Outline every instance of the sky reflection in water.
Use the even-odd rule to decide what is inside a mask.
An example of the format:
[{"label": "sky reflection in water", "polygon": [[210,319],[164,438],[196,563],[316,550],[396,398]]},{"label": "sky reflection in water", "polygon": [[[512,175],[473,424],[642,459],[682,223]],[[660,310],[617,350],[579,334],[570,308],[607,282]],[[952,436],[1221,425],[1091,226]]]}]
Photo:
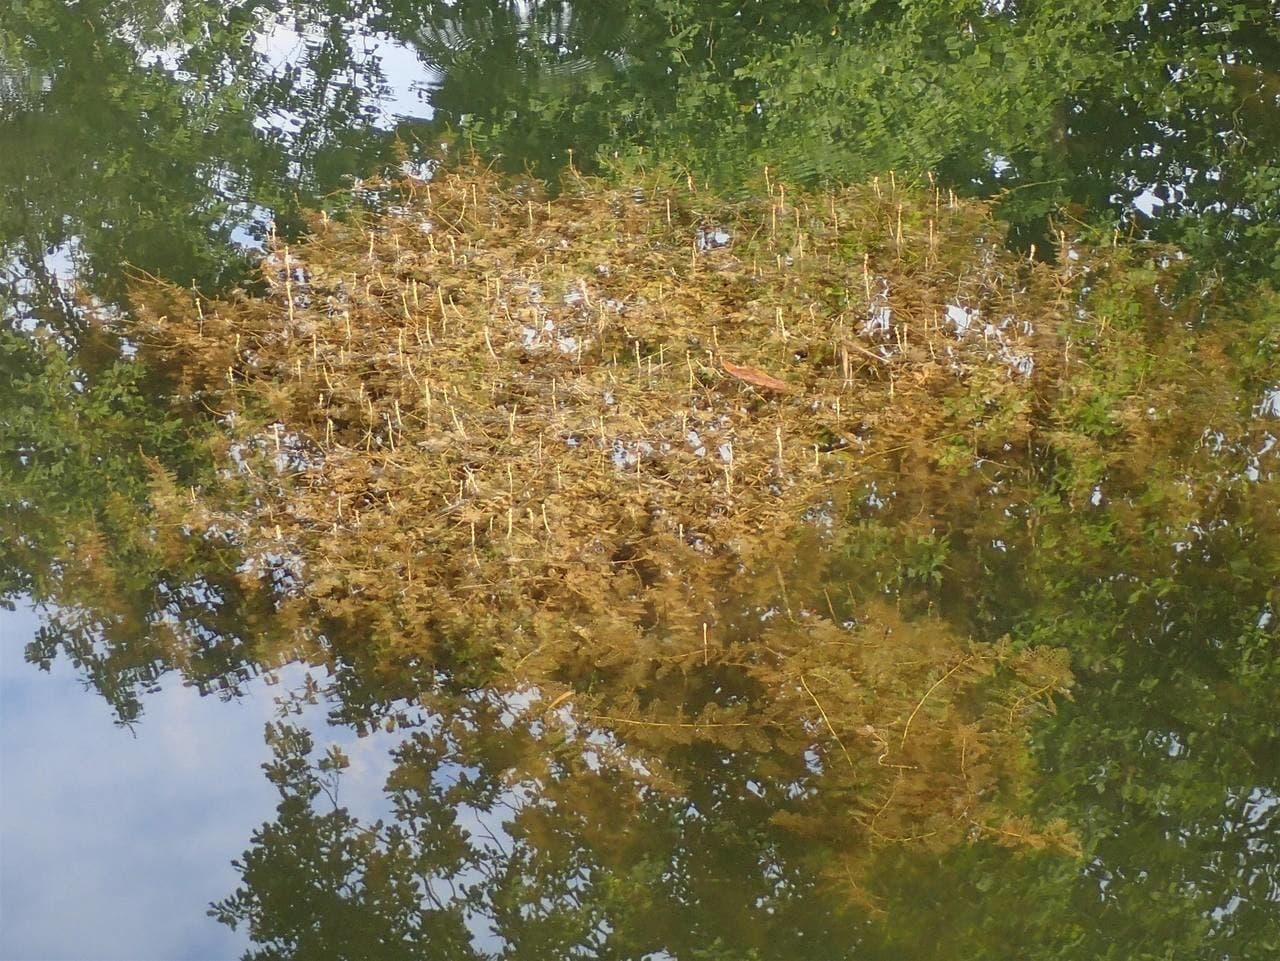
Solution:
[{"label": "sky reflection in water", "polygon": [[[205,916],[209,902],[225,896],[240,880],[230,861],[240,855],[251,832],[273,815],[277,794],[256,766],[269,757],[262,728],[277,715],[272,689],[260,677],[245,685],[245,696],[229,703],[200,695],[169,674],[146,700],[143,719],[131,729],[115,725],[106,701],[86,694],[73,666],[60,657],[46,674],[23,661],[23,648],[39,624],[39,612],[23,606],[12,612],[0,611],[0,921],[0,957],[7,959],[224,959],[240,955],[250,944],[244,930],[233,931]],[[361,740],[348,728],[327,728],[323,704],[309,706],[295,722],[310,728],[320,744],[338,743],[352,760],[343,780],[341,802],[363,817],[384,814],[381,790],[390,763],[389,750],[402,735],[377,732]],[[278,672],[281,689],[299,687],[307,668],[296,663]]]}]

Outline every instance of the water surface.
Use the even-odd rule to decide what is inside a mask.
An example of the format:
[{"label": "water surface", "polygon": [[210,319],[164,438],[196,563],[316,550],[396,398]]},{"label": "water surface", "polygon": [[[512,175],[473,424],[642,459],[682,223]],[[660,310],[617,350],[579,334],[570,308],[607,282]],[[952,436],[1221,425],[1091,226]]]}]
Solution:
[{"label": "water surface", "polygon": [[[1064,6],[989,5],[961,23],[939,9],[908,22],[889,10],[718,13],[693,4],[621,13],[570,3],[223,6],[186,9],[99,1],[20,5],[0,16],[0,585],[0,685],[0,955],[6,958],[449,957],[1271,958],[1280,947],[1276,677],[1275,342],[1266,322],[1274,264],[1277,29],[1271,4],[1189,4],[1074,15]],[[1150,404],[1158,441],[1086,483],[1092,447],[1002,464],[1041,493],[1014,512],[983,513],[980,485],[937,494],[922,475],[882,480],[862,499],[863,538],[822,586],[784,580],[782,591],[828,588],[833,621],[860,590],[914,623],[943,623],[946,635],[1066,649],[1077,684],[1030,732],[1025,817],[1067,824],[1079,853],[975,839],[941,849],[885,842],[849,858],[836,819],[797,825],[789,794],[834,751],[822,725],[796,764],[754,741],[646,740],[577,718],[564,702],[549,721],[539,689],[486,686],[464,656],[433,665],[362,647],[366,625],[294,624],[218,544],[177,549],[141,514],[160,463],[178,491],[208,481],[207,422],[168,405],[173,385],[128,363],[138,347],[89,323],[90,311],[127,312],[130,270],[215,292],[252,282],[254,259],[274,237],[297,242],[314,208],[342,216],[357,178],[425,169],[445,144],[454,156],[476,146],[503,168],[542,173],[666,164],[736,196],[777,185],[936,176],[944,191],[998,195],[1015,243],[1046,258],[1056,204],[1110,237],[1149,235],[1181,243],[1193,257],[1178,283],[1115,293],[1113,322],[1163,362],[1081,390],[1077,421],[1102,448],[1119,436],[1108,415],[1155,382],[1172,385]],[[1170,376],[1174,345],[1237,322],[1244,331],[1205,378],[1197,354]],[[636,701],[747,697],[723,677],[707,689],[647,688]],[[828,804],[856,811],[868,798],[848,786]],[[1235,398],[1212,394],[1218,371],[1230,372]],[[638,770],[636,744],[665,766]]]}]

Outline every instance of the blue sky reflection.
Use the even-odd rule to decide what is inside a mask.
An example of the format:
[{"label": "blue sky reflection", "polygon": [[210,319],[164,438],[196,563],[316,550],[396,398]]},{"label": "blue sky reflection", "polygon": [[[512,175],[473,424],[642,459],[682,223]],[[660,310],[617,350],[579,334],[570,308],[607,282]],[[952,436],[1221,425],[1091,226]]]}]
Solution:
[{"label": "blue sky reflection", "polygon": [[[244,851],[255,828],[273,815],[277,796],[259,768],[270,754],[263,740],[264,724],[275,717],[274,693],[299,686],[307,667],[295,664],[278,672],[280,688],[254,681],[243,698],[230,702],[203,697],[170,674],[145,702],[144,716],[132,731],[116,725],[108,705],[80,682],[72,666],[60,658],[47,674],[24,662],[23,649],[39,622],[39,612],[21,607],[15,612],[0,611],[0,958],[6,961],[231,959],[249,945],[245,932],[227,929],[205,915],[209,902],[231,893],[239,878],[229,862]],[[349,730],[326,727],[323,703],[293,719],[314,731],[320,751],[329,743],[340,743],[353,762],[344,776],[342,802],[362,817],[385,814],[381,791],[390,762],[389,751],[401,735],[376,734],[360,740]]]}]

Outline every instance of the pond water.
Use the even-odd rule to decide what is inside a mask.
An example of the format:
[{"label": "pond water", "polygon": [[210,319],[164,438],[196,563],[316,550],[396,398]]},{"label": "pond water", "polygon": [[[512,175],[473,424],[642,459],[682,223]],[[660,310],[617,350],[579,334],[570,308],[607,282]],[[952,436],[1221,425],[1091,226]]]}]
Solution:
[{"label": "pond water", "polygon": [[5,864],[3,887],[7,957],[131,957],[143,951],[153,957],[233,957],[248,945],[244,938],[201,919],[207,904],[234,885],[235,875],[226,857],[273,808],[268,784],[243,774],[261,748],[262,725],[271,717],[270,700],[247,698],[230,704],[202,697],[175,677],[149,695],[147,724],[118,727],[108,706],[88,693],[73,667],[60,660],[48,674],[31,669],[21,655],[38,628],[40,613],[25,606],[1,616],[0,710],[3,721]]},{"label": "pond water", "polygon": [[[1280,715],[1276,709],[1280,507],[1276,484],[1276,155],[1280,155],[1280,25],[1271,4],[1180,4],[1072,14],[1071,4],[920,5],[914,20],[890,10],[671,4],[620,11],[570,3],[190,4],[31,1],[0,14],[0,602],[0,764],[0,959],[393,958],[1272,958],[1280,951]],[[876,178],[877,200],[892,168],[937,194],[995,195],[1018,261],[1042,260],[1063,223],[1090,223],[1096,238],[1178,242],[1188,257],[1141,253],[1096,275],[1078,301],[1099,332],[1052,350],[1065,388],[1026,401],[993,393],[972,423],[1035,437],[958,467],[935,451],[868,470],[860,488],[805,512],[806,532],[723,574],[724,594],[661,595],[648,609],[567,617],[549,592],[542,620],[524,595],[492,587],[488,621],[459,598],[405,623],[391,566],[341,588],[388,605],[290,604],[297,568],[189,521],[199,506],[255,521],[271,493],[247,486],[214,497],[216,431],[234,426],[177,402],[188,367],[141,368],[157,343],[100,323],[130,316],[129,283],[154,275],[211,296],[254,283],[253,263],[275,239],[302,245],[314,210],[349,213],[357,180],[413,172],[475,147],[500,170],[600,171],[625,183],[654,166],[737,198]],[[851,271],[885,330],[865,330],[867,365],[909,352],[890,330],[897,317],[859,258]],[[956,284],[936,305],[954,319],[948,343],[1006,343]],[[710,401],[695,436],[716,473],[750,472],[752,451],[717,439]],[[597,653],[550,660],[539,644],[489,643],[504,614],[566,650]],[[737,367],[751,414],[779,411],[772,372]],[[660,561],[613,548],[609,560],[656,596]],[[813,462],[874,442],[884,420],[812,447]],[[697,225],[709,258],[738,238],[718,223]],[[466,538],[438,542],[478,569],[476,520]],[[625,474],[654,452],[611,445]],[[1033,296],[1036,281],[1007,269],[1010,297]],[[551,540],[546,501],[521,520]],[[689,384],[718,375],[687,359]],[[280,429],[262,450],[279,457]]]}]

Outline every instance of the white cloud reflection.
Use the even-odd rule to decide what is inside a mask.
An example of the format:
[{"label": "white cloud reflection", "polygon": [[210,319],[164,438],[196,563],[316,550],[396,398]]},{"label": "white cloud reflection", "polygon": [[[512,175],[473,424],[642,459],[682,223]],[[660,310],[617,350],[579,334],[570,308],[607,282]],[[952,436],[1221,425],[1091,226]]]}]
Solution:
[{"label": "white cloud reflection", "polygon": [[[38,612],[21,608],[14,612],[0,611],[0,958],[6,961],[128,959],[234,959],[249,945],[244,930],[232,931],[205,915],[209,902],[229,895],[239,879],[229,862],[247,848],[252,831],[274,815],[277,796],[259,768],[270,752],[263,739],[264,724],[274,717],[273,689],[256,680],[238,702],[202,697],[175,675],[165,676],[159,692],[146,696],[144,716],[132,731],[116,726],[107,703],[83,685],[64,657],[47,674],[24,662],[23,648],[40,622]],[[403,735],[379,733],[359,740],[351,730],[326,727],[323,703],[290,720],[312,729],[319,749],[338,742],[353,761],[343,778],[341,802],[362,818],[386,813],[381,789],[390,765],[389,750]],[[300,686],[306,667],[297,665],[277,671],[284,689]]]}]

